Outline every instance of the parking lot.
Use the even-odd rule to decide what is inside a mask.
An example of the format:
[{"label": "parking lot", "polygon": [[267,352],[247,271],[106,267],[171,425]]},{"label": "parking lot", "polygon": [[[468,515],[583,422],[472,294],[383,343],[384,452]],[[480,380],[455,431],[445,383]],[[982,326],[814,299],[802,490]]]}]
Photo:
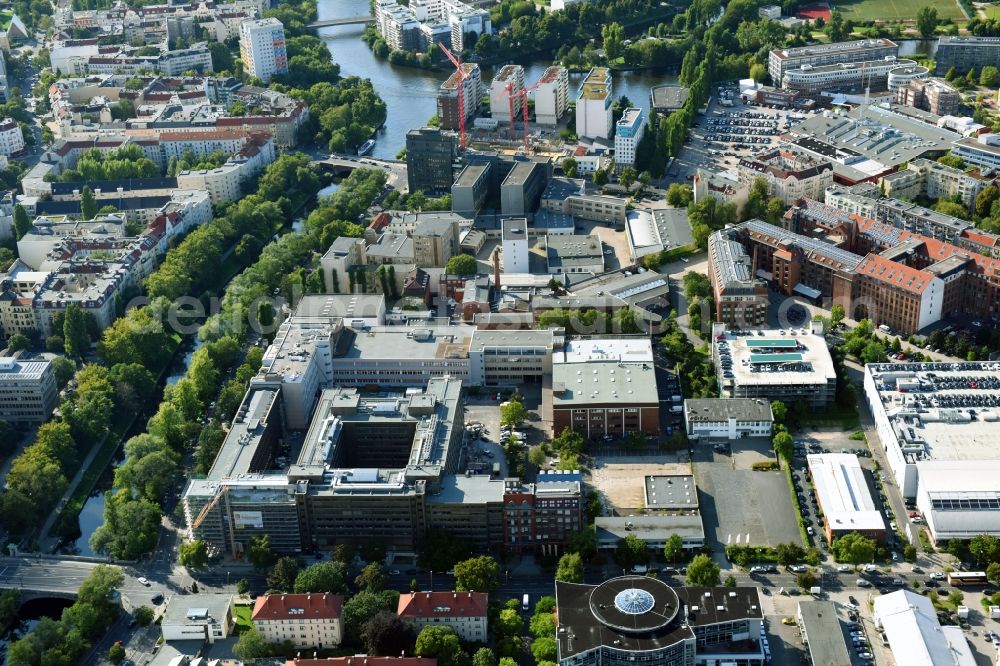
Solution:
[{"label": "parking lot", "polygon": [[802,543],[784,472],[753,471],[750,466],[755,462],[774,458],[765,452],[771,448],[766,441],[737,440],[720,452],[707,443],[696,444],[693,465],[701,506],[707,541],[713,550],[720,551],[727,545],[739,543],[743,544],[775,546],[780,543]]}]

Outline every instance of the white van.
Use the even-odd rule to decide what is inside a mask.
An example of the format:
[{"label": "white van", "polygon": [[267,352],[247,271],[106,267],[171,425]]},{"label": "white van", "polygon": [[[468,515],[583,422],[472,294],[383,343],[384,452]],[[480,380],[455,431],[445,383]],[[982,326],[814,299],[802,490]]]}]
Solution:
[{"label": "white van", "polygon": [[891,334],[891,328],[888,326],[884,324],[878,326],[878,330],[886,334]]},{"label": "white van", "polygon": [[527,611],[529,610],[529,594],[525,593],[523,596],[522,601],[522,610]]}]

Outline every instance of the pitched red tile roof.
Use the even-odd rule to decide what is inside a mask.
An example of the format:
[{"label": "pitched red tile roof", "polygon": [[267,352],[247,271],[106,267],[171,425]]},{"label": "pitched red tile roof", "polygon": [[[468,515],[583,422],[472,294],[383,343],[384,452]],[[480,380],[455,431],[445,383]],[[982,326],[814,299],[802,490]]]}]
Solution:
[{"label": "pitched red tile roof", "polygon": [[928,288],[935,276],[930,272],[913,268],[870,252],[856,268],[857,273],[880,281],[888,285],[921,295]]},{"label": "pitched red tile roof", "polygon": [[[339,595],[320,593],[311,594],[274,594],[257,597],[251,617],[252,621],[264,621],[294,619],[339,619],[344,596]],[[303,612],[292,612],[300,609]]]},{"label": "pitched red tile roof", "polygon": [[397,612],[400,617],[483,617],[487,615],[488,597],[487,593],[467,592],[442,592],[417,592],[400,595]]}]

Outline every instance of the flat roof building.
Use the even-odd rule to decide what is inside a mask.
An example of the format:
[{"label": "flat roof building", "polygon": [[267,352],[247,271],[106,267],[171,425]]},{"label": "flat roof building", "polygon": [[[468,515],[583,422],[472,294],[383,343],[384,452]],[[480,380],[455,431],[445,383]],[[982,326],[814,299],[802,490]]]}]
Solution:
[{"label": "flat roof building", "polygon": [[799,601],[797,611],[797,621],[803,641],[807,648],[810,659],[809,663],[815,666],[851,666],[852,662],[837,613],[836,605],[831,601],[821,600]]},{"label": "flat roof building", "polygon": [[880,543],[885,541],[886,526],[882,515],[875,504],[865,479],[864,472],[856,455],[852,454],[831,453],[827,454],[811,454],[806,457],[811,480],[816,489],[816,500],[823,519],[827,541],[831,543],[835,539],[851,532],[857,532]]},{"label": "flat roof building", "polygon": [[57,402],[58,390],[50,361],[45,357],[29,358],[20,353],[17,357],[6,356],[0,358],[0,420],[12,423],[43,423],[48,420]]},{"label": "flat roof building", "polygon": [[551,274],[580,273],[591,273],[598,274],[604,272],[604,252],[602,242],[597,234],[591,234],[586,236],[570,234],[548,234],[546,238],[546,251],[548,271]]},{"label": "flat roof building", "polygon": [[609,69],[604,67],[595,67],[587,75],[579,88],[576,109],[576,133],[581,138],[610,140],[612,133],[612,81]]},{"label": "flat roof building", "polygon": [[598,550],[607,551],[617,549],[620,541],[630,535],[638,538],[645,542],[649,550],[659,553],[663,550],[671,536],[675,534],[681,537],[684,550],[697,551],[705,546],[705,532],[702,517],[698,511],[688,513],[624,516],[599,516],[594,519]]},{"label": "flat roof building", "polygon": [[706,399],[685,399],[684,404],[685,427],[688,437],[693,439],[708,438],[722,438],[731,440],[748,437],[771,437],[773,417],[769,401],[759,398],[736,398],[724,399],[708,398]]},{"label": "flat roof building", "polygon": [[769,293],[766,281],[755,274],[753,261],[741,243],[736,240],[733,230],[724,229],[715,232],[708,238],[708,273],[712,287],[715,306],[715,320],[737,329],[751,328],[765,323],[769,304]]},{"label": "flat roof building", "polygon": [[836,376],[833,362],[823,334],[821,322],[813,322],[812,329],[746,331],[739,333],[726,330],[725,324],[717,323],[713,324],[712,341],[713,360],[716,362],[721,398],[763,398],[767,400],[778,400],[791,404],[803,401],[814,407],[822,407],[832,402],[835,396]]},{"label": "flat roof building", "polygon": [[772,50],[769,54],[768,65],[768,72],[775,86],[781,85],[786,71],[808,65],[813,66],[883,59],[888,56],[898,56],[898,45],[888,39],[878,38],[876,39],[865,39]]},{"label": "flat roof building", "polygon": [[935,60],[935,74],[942,77],[953,67],[959,74],[963,74],[986,63],[1000,62],[1000,37],[943,35],[938,39]]},{"label": "flat roof building", "polygon": [[204,594],[193,597],[177,596],[167,605],[161,621],[162,637],[165,642],[194,641],[211,644],[227,638],[234,628],[233,607],[233,596],[225,594]]},{"label": "flat roof building", "polygon": [[653,435],[659,434],[659,403],[653,363],[628,362],[616,360],[582,360],[578,362],[554,363],[552,371],[552,416],[554,432],[561,432],[563,428],[569,427],[592,439],[609,436],[620,437],[631,431]]},{"label": "flat roof building", "polygon": [[683,107],[690,93],[689,88],[674,84],[667,83],[654,86],[650,89],[651,108],[653,112],[666,115]]},{"label": "flat roof building", "polygon": [[904,497],[914,499],[925,520],[932,539],[942,543],[952,538],[967,539],[982,533],[1000,534],[1000,492],[995,481],[1000,470],[1000,437],[995,422],[1000,416],[1000,364],[992,362],[957,362],[953,363],[903,363],[866,365],[864,381],[865,397],[872,412],[877,432],[891,471]]}]

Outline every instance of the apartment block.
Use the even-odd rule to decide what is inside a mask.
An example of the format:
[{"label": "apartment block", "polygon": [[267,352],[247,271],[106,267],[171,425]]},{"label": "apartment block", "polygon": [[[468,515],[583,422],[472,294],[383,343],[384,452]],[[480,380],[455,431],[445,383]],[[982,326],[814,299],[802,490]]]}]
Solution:
[{"label": "apartment block", "polygon": [[769,53],[768,72],[774,85],[780,86],[786,72],[792,69],[798,69],[805,65],[815,66],[878,60],[898,56],[898,45],[888,39],[878,38],[839,42],[784,49],[774,49]]},{"label": "apartment block", "polygon": [[936,161],[920,158],[909,163],[906,169],[902,170],[881,178],[879,184],[886,196],[894,199],[925,197],[933,200],[957,196],[966,207],[971,209],[979,193],[989,182],[981,179],[962,170],[942,164]]},{"label": "apartment block", "polygon": [[798,200],[806,198],[817,199],[822,198],[826,189],[833,184],[833,166],[830,161],[819,159],[789,148],[780,148],[755,156],[751,156],[740,159],[737,169],[740,182],[743,186],[749,188],[757,178],[762,178],[766,181],[770,195],[781,199],[785,205],[792,205]]},{"label": "apartment block", "polygon": [[288,70],[288,59],[283,25],[278,19],[271,17],[264,19],[244,21],[240,26],[240,51],[245,70],[250,75],[258,78],[266,84],[275,75],[286,74]]},{"label": "apartment block", "polygon": [[558,554],[572,533],[584,528],[584,499],[582,478],[579,472],[543,471],[539,472],[536,483],[527,483],[511,479],[506,480],[503,499],[504,511],[504,549],[510,553],[537,552],[541,554]]},{"label": "apartment block", "polygon": [[413,626],[417,633],[426,626],[447,626],[454,630],[461,640],[468,642],[486,643],[487,637],[488,594],[479,592],[458,592],[439,591],[435,592],[414,592],[401,594],[398,601],[397,615]]},{"label": "apartment block", "polygon": [[635,165],[636,149],[643,137],[645,128],[645,121],[642,110],[638,108],[629,108],[624,110],[623,114],[616,126],[615,141],[615,162],[616,168],[622,168]]},{"label": "apartment block", "polygon": [[596,67],[591,70],[584,79],[578,91],[576,110],[576,133],[580,138],[599,139],[611,139],[613,127],[612,122],[612,82],[610,71],[603,67]]},{"label": "apartment block", "polygon": [[944,76],[952,67],[961,75],[972,69],[980,69],[984,64],[993,63],[1000,61],[1000,37],[960,36],[954,36],[947,35],[939,38],[935,61],[935,75]]},{"label": "apartment block", "polygon": [[753,262],[741,244],[734,239],[726,230],[720,230],[710,236],[708,242],[708,272],[713,290],[713,300],[716,310],[715,319],[735,328],[749,328],[762,325],[766,320],[769,297],[767,283],[755,274]]},{"label": "apartment block", "polygon": [[[458,81],[459,75],[455,71],[440,87],[437,99],[437,111],[441,128],[448,130],[460,130],[460,120],[462,116],[459,109],[458,96],[459,85]],[[463,63],[462,84],[462,101],[464,109],[464,116],[466,123],[477,115],[482,105],[482,99],[484,90],[479,65],[474,63]]]},{"label": "apartment block", "polygon": [[549,66],[538,81],[535,91],[535,119],[538,124],[547,125],[556,125],[565,114],[569,105],[569,78],[567,69],[560,66]]},{"label": "apartment block", "polygon": [[344,597],[335,594],[315,593],[311,594],[268,594],[257,597],[251,616],[251,622],[267,643],[274,644],[290,643],[295,649],[311,649],[322,650],[337,646],[341,643],[343,636],[341,613]]},{"label": "apartment block", "polygon": [[[491,114],[492,118],[500,122],[509,124],[520,117],[522,103],[526,103],[526,99],[521,94],[525,87],[523,67],[519,65],[509,64],[503,66],[494,77],[490,85],[489,93]],[[513,119],[511,113],[515,114]]]},{"label": "apartment block", "polygon": [[29,423],[40,424],[48,420],[57,402],[57,387],[50,361],[45,357],[29,358],[19,355],[0,357],[0,419],[9,423]]},{"label": "apartment block", "polygon": [[0,121],[0,156],[9,157],[15,156],[23,152],[26,146],[21,128],[16,121],[11,118],[5,118]]}]

